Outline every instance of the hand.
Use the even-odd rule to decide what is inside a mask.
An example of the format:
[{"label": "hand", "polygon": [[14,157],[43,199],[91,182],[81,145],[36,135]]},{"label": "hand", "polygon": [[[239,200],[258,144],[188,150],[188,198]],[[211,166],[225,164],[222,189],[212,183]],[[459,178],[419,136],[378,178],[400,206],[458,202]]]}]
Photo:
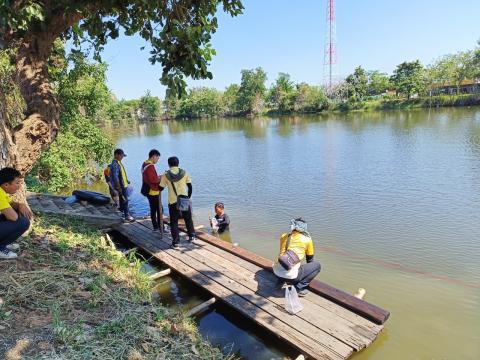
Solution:
[{"label": "hand", "polygon": [[30,220],[34,219],[33,218],[33,214],[31,210],[28,206],[28,205],[22,203],[18,205],[18,211],[21,215],[26,217]]}]

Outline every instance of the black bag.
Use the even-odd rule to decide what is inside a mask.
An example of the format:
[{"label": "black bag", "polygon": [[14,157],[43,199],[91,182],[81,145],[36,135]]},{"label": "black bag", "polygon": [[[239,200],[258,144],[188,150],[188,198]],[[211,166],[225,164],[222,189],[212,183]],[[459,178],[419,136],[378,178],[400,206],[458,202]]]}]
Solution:
[{"label": "black bag", "polygon": [[154,164],[147,164],[146,166],[142,168],[142,186],[140,191],[143,196],[148,197],[150,191],[150,187],[144,180],[144,171],[150,166]]},{"label": "black bag", "polygon": [[142,186],[140,191],[143,196],[147,197],[149,194],[150,190],[150,186],[145,182],[144,183],[143,181]]},{"label": "black bag", "polygon": [[290,242],[291,234],[289,234],[286,244],[286,250],[284,254],[284,255],[279,256],[278,261],[278,262],[284,269],[288,271],[292,269],[294,266],[300,262],[300,260],[297,254],[292,250],[288,249],[289,247]]}]

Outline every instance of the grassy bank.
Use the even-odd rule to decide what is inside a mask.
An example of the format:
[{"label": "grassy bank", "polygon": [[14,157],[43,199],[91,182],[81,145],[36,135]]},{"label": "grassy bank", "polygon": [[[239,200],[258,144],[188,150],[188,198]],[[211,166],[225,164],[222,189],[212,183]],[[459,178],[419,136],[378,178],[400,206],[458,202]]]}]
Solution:
[{"label": "grassy bank", "polygon": [[18,260],[0,262],[1,281],[0,286],[0,358],[12,359],[127,359],[131,360],[150,359],[225,359],[220,351],[201,338],[192,320],[153,301],[151,297],[152,284],[146,275],[140,272],[142,263],[131,254],[127,258],[109,246],[101,234],[82,223],[69,218],[39,217],[36,221],[30,234],[20,241],[21,249]]}]

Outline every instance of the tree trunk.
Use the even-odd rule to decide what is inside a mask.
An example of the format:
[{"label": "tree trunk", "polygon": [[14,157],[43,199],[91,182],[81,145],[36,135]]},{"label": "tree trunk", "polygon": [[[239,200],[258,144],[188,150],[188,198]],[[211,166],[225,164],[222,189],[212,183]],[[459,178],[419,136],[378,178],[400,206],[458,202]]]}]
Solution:
[{"label": "tree trunk", "polygon": [[47,62],[56,36],[50,33],[46,33],[32,35],[24,38],[18,50],[17,57],[17,82],[20,91],[26,103],[26,117],[19,126],[14,129],[13,140],[16,146],[15,167],[23,174],[28,173],[40,156],[42,151],[55,139],[59,125],[60,107],[49,81],[48,75]]}]

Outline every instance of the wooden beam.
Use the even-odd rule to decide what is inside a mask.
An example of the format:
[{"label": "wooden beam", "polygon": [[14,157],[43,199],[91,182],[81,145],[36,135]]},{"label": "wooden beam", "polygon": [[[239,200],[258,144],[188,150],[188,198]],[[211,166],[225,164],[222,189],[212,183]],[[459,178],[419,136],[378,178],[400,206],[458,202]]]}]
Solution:
[{"label": "wooden beam", "polygon": [[212,298],[196,306],[188,311],[186,315],[190,317],[195,315],[205,310],[210,307],[210,306],[216,302],[216,298],[214,297],[212,297]]},{"label": "wooden beam", "polygon": [[168,275],[171,273],[171,269],[169,267],[168,269],[160,271],[149,276],[150,281],[151,280],[155,280]]}]

